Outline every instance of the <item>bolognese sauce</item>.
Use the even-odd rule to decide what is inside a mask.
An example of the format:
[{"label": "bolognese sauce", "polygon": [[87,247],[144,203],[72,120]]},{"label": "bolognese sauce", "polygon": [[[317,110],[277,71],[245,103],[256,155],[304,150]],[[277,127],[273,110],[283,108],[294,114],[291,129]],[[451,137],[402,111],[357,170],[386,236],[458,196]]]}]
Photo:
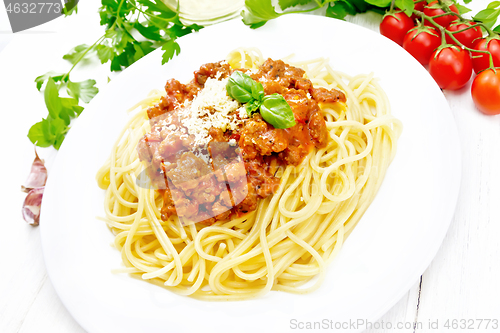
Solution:
[{"label": "bolognese sauce", "polygon": [[234,71],[226,61],[205,64],[194,72],[194,78],[186,85],[174,79],[168,80],[165,86],[166,93],[155,106],[147,109],[152,129],[139,141],[138,152],[140,160],[149,162],[148,174],[153,184],[163,196],[162,219],[166,220],[173,215],[210,225],[218,221],[224,221],[255,210],[259,201],[274,193],[279,185],[280,179],[274,175],[277,166],[299,165],[313,147],[322,148],[327,144],[328,132],[318,103],[346,102],[345,95],[336,89],[314,88],[310,80],[304,77],[304,70],[289,65],[280,60],[267,59],[256,71],[235,69],[246,73],[254,80],[261,83],[266,95],[277,93],[282,95],[293,111],[296,125],[286,129],[275,128],[256,113],[248,118],[240,104],[236,105],[225,116],[231,124],[219,127],[216,121],[201,135],[193,132],[210,120],[216,110],[212,110],[193,120],[195,101],[209,85],[227,79]]}]

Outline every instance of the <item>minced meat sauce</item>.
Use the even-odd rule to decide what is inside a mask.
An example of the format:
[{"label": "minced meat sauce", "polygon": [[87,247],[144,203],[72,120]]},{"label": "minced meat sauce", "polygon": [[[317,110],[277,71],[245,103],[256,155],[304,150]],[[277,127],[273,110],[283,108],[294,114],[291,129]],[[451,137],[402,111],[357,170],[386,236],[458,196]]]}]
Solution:
[{"label": "minced meat sauce", "polygon": [[280,60],[267,59],[256,72],[240,69],[262,84],[266,95],[280,93],[292,108],[297,125],[287,129],[277,129],[262,119],[258,112],[250,118],[243,117],[235,111],[231,116],[240,122],[237,127],[223,129],[212,127],[208,130],[210,142],[203,147],[198,145],[186,126],[186,109],[189,113],[189,104],[205,86],[208,79],[224,79],[229,77],[233,71],[227,62],[207,63],[194,72],[194,79],[186,85],[174,79],[168,80],[165,87],[166,93],[158,104],[148,109],[152,129],[140,141],[138,147],[139,158],[150,163],[148,173],[154,186],[163,196],[162,219],[166,220],[173,215],[210,225],[219,220],[227,220],[257,209],[258,200],[268,197],[277,190],[280,180],[274,176],[275,166],[298,165],[313,147],[322,148],[326,146],[328,134],[318,103],[345,102],[345,95],[339,91],[313,87],[311,81],[303,77],[304,70],[289,65]]}]

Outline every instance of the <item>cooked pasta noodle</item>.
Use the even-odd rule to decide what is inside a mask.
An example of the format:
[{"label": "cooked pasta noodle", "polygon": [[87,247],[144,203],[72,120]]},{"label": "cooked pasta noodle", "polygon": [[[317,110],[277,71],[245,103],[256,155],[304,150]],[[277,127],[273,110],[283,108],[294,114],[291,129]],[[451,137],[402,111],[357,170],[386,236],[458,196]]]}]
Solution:
[{"label": "cooked pasta noodle", "polygon": [[[106,189],[103,219],[115,235],[114,246],[120,251],[125,268],[116,271],[134,274],[145,280],[161,284],[176,293],[208,300],[240,300],[264,295],[272,289],[295,293],[306,293],[315,290],[325,277],[325,268],[337,255],[346,239],[373,200],[383,180],[387,169],[396,152],[396,144],[402,128],[401,123],[391,115],[387,97],[372,74],[352,77],[332,69],[327,59],[323,58],[293,63],[288,56],[286,62],[303,69],[315,87],[336,88],[345,92],[347,102],[320,105],[330,135],[326,148],[313,150],[298,167],[288,166],[279,169],[280,185],[273,195],[260,201],[256,210],[242,217],[208,226],[199,223],[183,226],[175,215],[164,222],[161,218],[162,197],[156,190],[137,186],[137,177],[144,177],[144,164],[140,162],[136,148],[139,140],[150,128],[146,111],[148,107],[158,102],[162,93],[156,90],[132,109],[140,109],[133,114],[114,145],[108,160],[98,172],[97,180],[100,187]],[[232,67],[257,68],[264,60],[259,50],[242,48],[231,52],[227,60]]]}]

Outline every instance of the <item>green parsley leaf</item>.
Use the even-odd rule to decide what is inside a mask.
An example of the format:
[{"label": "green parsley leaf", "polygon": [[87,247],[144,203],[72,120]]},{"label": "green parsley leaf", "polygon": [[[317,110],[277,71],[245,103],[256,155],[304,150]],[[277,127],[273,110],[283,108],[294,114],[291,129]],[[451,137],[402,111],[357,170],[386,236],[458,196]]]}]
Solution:
[{"label": "green parsley leaf", "polygon": [[171,39],[172,40],[168,40],[162,47],[163,52],[164,51],[162,58],[162,64],[166,63],[173,58],[174,55],[178,55],[180,51],[180,47],[178,43],[175,40]]},{"label": "green parsley leaf", "polygon": [[77,6],[78,0],[65,0],[66,3],[62,9],[62,12],[66,17],[72,15],[74,12],[75,14],[78,12],[78,8]]},{"label": "green parsley leaf", "polygon": [[95,87],[96,81],[91,79],[79,82],[68,81],[68,94],[73,97],[81,100],[85,103],[88,103],[99,91],[97,87]]},{"label": "green parsley leaf", "polygon": [[155,26],[146,26],[136,21],[134,25],[134,28],[143,36],[148,39],[155,40],[153,41],[158,41],[162,40],[162,37],[159,32],[159,28]]},{"label": "green parsley leaf", "polygon": [[300,5],[304,5],[312,2],[314,0],[279,0],[278,3],[281,9],[283,9],[283,10],[290,7],[294,7]]},{"label": "green parsley leaf", "polygon": [[[65,114],[70,118],[77,116],[83,111],[83,107],[79,106],[78,103],[78,99],[74,98],[61,98],[62,109]],[[69,121],[67,124],[69,125]]]},{"label": "green parsley leaf", "polygon": [[134,62],[138,60],[149,53],[155,50],[155,49],[152,45],[154,44],[153,43],[149,41],[145,41],[141,42],[137,42],[133,44],[133,46],[136,52],[135,51],[134,58]]},{"label": "green parsley leaf", "polygon": [[40,147],[48,147],[52,145],[53,144],[53,140],[51,140],[45,136],[43,127],[49,128],[48,127],[48,123],[47,119],[43,119],[43,120],[39,122],[32,125],[28,133],[28,137],[30,141]]},{"label": "green parsley leaf", "polygon": [[340,0],[340,1],[331,2],[327,8],[326,12],[326,16],[342,20],[345,20],[345,18],[348,14],[351,15],[355,15],[357,12],[355,7],[349,2]]},{"label": "green parsley leaf", "polygon": [[[59,82],[64,77],[65,73],[57,73],[53,71],[50,71],[38,77],[35,80],[38,91],[40,91],[43,84],[50,78],[52,78],[54,82]],[[64,81],[66,82],[67,80],[67,76]]]},{"label": "green parsley leaf", "polygon": [[[89,46],[85,44],[81,44],[71,49],[69,53],[63,56],[63,59],[67,60],[71,63],[74,64],[80,60],[82,60],[88,57],[90,53],[86,51],[89,47]],[[84,54],[86,55],[82,58],[81,58]],[[86,54],[84,53],[87,52]]]},{"label": "green parsley leaf", "polygon": [[140,4],[146,7],[146,12],[153,14],[156,18],[157,17],[161,18],[165,20],[176,21],[180,23],[180,21],[178,21],[178,14],[177,12],[172,10],[165,5],[161,0],[152,0],[154,1],[146,0],[139,0]]},{"label": "green parsley leaf", "polygon": [[358,13],[363,13],[367,11],[373,7],[363,0],[349,0],[350,3],[355,7],[356,7]]},{"label": "green parsley leaf", "polygon": [[248,25],[252,28],[256,28],[263,25],[269,20],[276,18],[281,15],[277,13],[272,5],[271,0],[245,0],[245,4],[246,8],[242,12],[243,22]]},{"label": "green parsley leaf", "polygon": [[104,7],[108,7],[116,12],[118,9],[118,2],[115,0],[102,0],[101,2],[103,6]]},{"label": "green parsley leaf", "polygon": [[[93,50],[83,44],[75,47],[63,57],[75,65],[85,59],[97,56],[102,64],[110,62],[110,68],[113,72],[122,70],[151,52],[155,49],[160,47],[164,50],[162,63],[167,62],[180,52],[180,47],[175,39],[201,29],[199,25],[184,25],[180,20],[177,10],[172,9],[161,0],[101,0],[102,5],[99,9],[100,24],[106,27],[105,35],[96,42]],[[74,67],[66,74],[50,72],[35,78],[37,89],[41,90],[46,81],[44,95],[45,103],[49,112],[49,116],[33,126],[29,136],[31,141],[44,146],[53,145],[56,149],[60,147],[72,118],[77,117],[84,109],[78,103],[88,103],[98,92],[94,79],[77,82],[69,81],[69,75]],[[78,0],[65,0],[66,5],[62,12],[68,15],[77,11],[76,4]],[[65,89],[70,98],[60,97],[60,89]]]},{"label": "green parsley leaf", "polygon": [[409,16],[411,16],[413,12],[414,8],[414,1],[412,0],[396,0],[395,3],[396,7],[401,9],[402,10]]},{"label": "green parsley leaf", "polygon": [[[57,134],[53,145],[56,150],[60,150],[59,149],[62,143],[65,138],[65,134],[67,131],[66,129],[66,132]],[[69,128],[68,129],[69,131]]]},{"label": "green parsley leaf", "polygon": [[118,30],[113,38],[113,41],[115,45],[115,49],[118,54],[120,54],[126,50],[129,45],[135,41],[135,40],[127,31],[119,30]]},{"label": "green parsley leaf", "polygon": [[367,3],[373,5],[377,7],[386,7],[390,5],[391,4],[391,0],[365,0]]},{"label": "green parsley leaf", "polygon": [[[52,119],[49,114],[49,116],[43,121],[42,122],[42,130],[45,137],[53,146],[54,140],[55,142],[56,135],[53,134],[53,128],[55,128],[55,126],[51,126],[52,120]],[[56,121],[55,125],[59,124]]]},{"label": "green parsley leaf", "polygon": [[166,32],[170,39],[175,39],[179,37],[181,37],[190,33],[193,31],[199,31],[202,27],[195,24],[189,26],[185,26],[177,24],[173,24]]},{"label": "green parsley leaf", "polygon": [[62,109],[62,105],[58,93],[58,88],[52,78],[49,78],[44,92],[44,97],[45,103],[50,115],[53,119],[59,118]]},{"label": "green parsley leaf", "polygon": [[111,60],[115,57],[115,54],[113,48],[104,44],[101,44],[97,46],[97,54],[102,64],[103,64]]},{"label": "green parsley leaf", "polygon": [[62,142],[66,133],[69,129],[61,118],[53,119],[49,116],[49,117],[35,124],[31,127],[29,131],[28,136],[31,142],[41,147],[48,147],[52,145],[58,150]]},{"label": "green parsley leaf", "polygon": [[66,123],[61,119],[52,119],[54,120],[50,120],[50,130],[51,134],[54,138],[53,144],[54,148],[58,150],[60,147],[64,139],[65,135],[69,129]]}]

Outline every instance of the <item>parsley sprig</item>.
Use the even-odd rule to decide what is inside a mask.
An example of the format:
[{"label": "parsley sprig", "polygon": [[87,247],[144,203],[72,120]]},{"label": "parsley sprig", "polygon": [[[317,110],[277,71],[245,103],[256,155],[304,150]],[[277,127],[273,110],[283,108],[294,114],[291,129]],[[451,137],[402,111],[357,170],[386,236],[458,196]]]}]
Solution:
[{"label": "parsley sprig", "polygon": [[[326,7],[325,16],[344,20],[347,15],[354,15],[357,13],[363,13],[369,11],[374,11],[383,14],[390,4],[390,0],[297,0],[278,0],[278,8],[273,5],[271,0],[245,0],[246,7],[242,13],[243,22],[253,28],[257,28],[263,25],[269,20],[273,19],[286,14],[311,12]],[[408,4],[409,2],[413,7],[413,0],[397,0],[395,2]]]},{"label": "parsley sprig", "polygon": [[[99,11],[100,19],[100,24],[106,28],[105,33],[91,45],[82,44],[75,47],[62,57],[73,65],[68,72],[64,73],[49,72],[39,76],[35,80],[36,86],[39,91],[44,87],[44,98],[48,112],[48,116],[32,126],[29,131],[28,138],[36,145],[42,147],[53,146],[56,150],[60,147],[70,127],[71,120],[79,116],[84,109],[83,104],[89,102],[99,91],[96,86],[96,81],[92,79],[77,82],[70,80],[70,74],[77,65],[88,59],[98,58],[102,64],[109,63],[111,71],[120,71],[128,67],[136,61],[158,48],[163,49],[162,64],[167,62],[181,51],[176,39],[192,32],[203,28],[195,24],[186,26],[179,19],[178,10],[172,10],[160,0],[102,0]],[[70,11],[65,12],[66,17],[77,12],[76,6]]]},{"label": "parsley sprig", "polygon": [[[268,21],[283,15],[294,13],[304,13],[326,8],[324,15],[334,18],[344,20],[346,16],[371,11],[383,14],[391,7],[391,3],[402,10],[410,16],[414,9],[414,0],[278,0],[278,6],[273,6],[272,0],[245,0],[245,8],[242,14],[243,22],[253,28],[257,28],[263,25]],[[489,6],[487,10],[479,13],[481,18],[492,20],[494,15],[500,13],[500,9],[495,8],[500,6],[500,1],[495,1],[495,5]],[[471,10],[457,3],[457,0],[452,0],[457,6],[461,14]],[[464,0],[464,3],[468,3],[472,0]]]}]

